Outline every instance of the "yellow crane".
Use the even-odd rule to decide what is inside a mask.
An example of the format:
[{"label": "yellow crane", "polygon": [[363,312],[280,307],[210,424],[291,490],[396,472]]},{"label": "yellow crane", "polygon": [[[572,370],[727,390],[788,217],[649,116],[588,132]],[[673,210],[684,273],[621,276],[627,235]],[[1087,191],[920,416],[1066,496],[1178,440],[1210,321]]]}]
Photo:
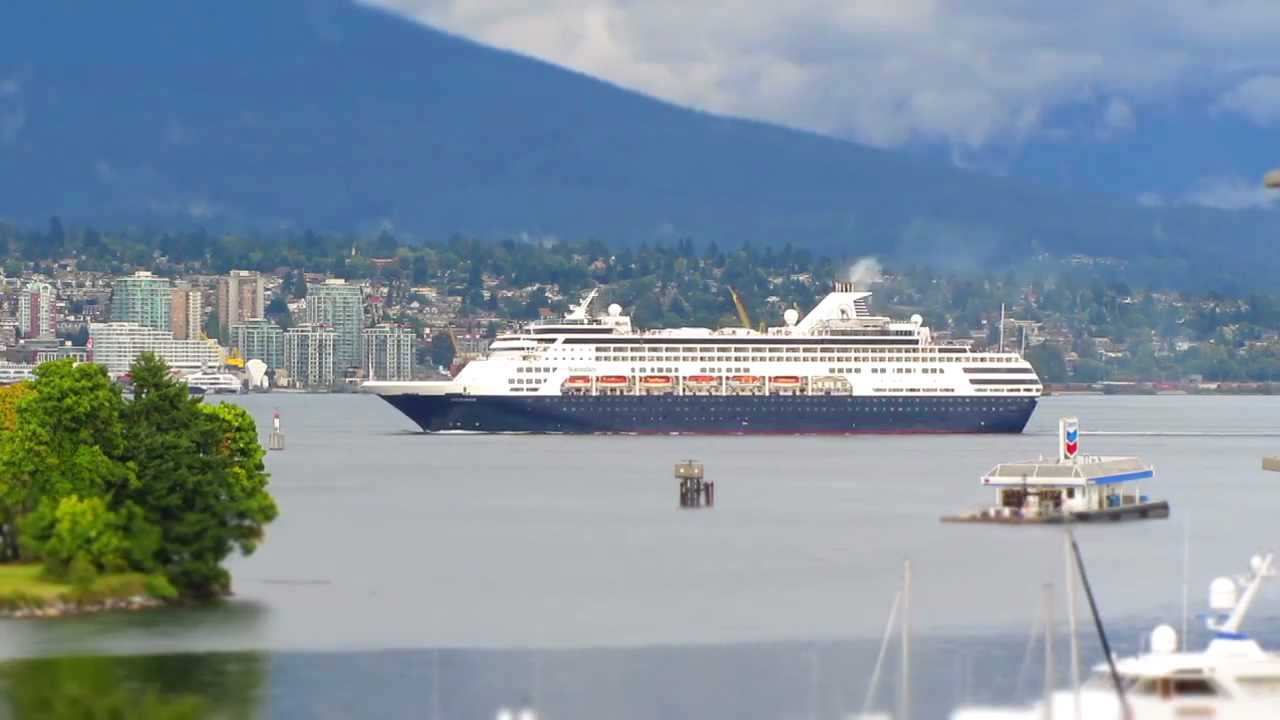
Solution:
[{"label": "yellow crane", "polygon": [[749,315],[739,293],[730,285],[729,290],[738,316],[743,328],[752,329]]}]

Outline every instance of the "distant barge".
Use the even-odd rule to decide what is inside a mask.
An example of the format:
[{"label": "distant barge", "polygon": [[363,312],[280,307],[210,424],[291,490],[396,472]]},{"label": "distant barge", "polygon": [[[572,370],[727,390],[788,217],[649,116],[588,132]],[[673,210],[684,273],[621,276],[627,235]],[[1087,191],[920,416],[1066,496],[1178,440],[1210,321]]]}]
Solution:
[{"label": "distant barge", "polygon": [[981,478],[981,485],[996,488],[997,505],[966,514],[942,517],[942,522],[1002,524],[1014,525],[1110,522],[1168,518],[1170,513],[1169,502],[1152,500],[1141,492],[1140,482],[1154,478],[1154,468],[1135,457],[1112,457],[1079,455],[1079,423],[1074,417],[1060,420],[1059,457],[1054,461],[1039,460],[999,464]]}]

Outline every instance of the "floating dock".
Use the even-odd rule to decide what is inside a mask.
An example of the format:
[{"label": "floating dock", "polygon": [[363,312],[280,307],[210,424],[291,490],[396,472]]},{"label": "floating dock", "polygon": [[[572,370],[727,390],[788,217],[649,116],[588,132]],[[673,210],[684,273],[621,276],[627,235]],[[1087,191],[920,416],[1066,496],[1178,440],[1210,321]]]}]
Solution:
[{"label": "floating dock", "polygon": [[1141,482],[1154,479],[1154,468],[1135,457],[1112,457],[1079,455],[1078,422],[1075,418],[1063,418],[1060,423],[1059,457],[1055,460],[1040,460],[999,464],[981,478],[981,485],[996,489],[997,504],[971,513],[943,517],[942,522],[1006,524],[1047,524],[1108,522],[1167,518],[1170,514],[1168,501],[1154,500],[1142,493]]}]

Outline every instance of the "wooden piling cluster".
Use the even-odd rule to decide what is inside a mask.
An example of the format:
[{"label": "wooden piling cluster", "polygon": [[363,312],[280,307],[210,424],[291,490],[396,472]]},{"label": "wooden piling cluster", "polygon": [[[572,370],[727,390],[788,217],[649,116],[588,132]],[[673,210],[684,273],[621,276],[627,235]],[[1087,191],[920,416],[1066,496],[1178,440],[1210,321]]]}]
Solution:
[{"label": "wooden piling cluster", "polygon": [[708,508],[714,506],[714,483],[705,480],[703,467],[701,463],[689,460],[675,465],[675,477],[679,482],[679,504],[681,508]]}]

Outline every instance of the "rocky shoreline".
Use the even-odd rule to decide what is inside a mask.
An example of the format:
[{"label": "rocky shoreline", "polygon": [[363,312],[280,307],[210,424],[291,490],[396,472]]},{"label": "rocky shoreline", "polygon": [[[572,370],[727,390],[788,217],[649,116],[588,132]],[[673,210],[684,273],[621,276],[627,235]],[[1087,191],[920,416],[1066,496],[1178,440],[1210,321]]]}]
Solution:
[{"label": "rocky shoreline", "polygon": [[54,600],[42,606],[0,610],[0,618],[26,619],[33,618],[43,619],[108,612],[133,612],[160,607],[166,604],[163,600],[144,595],[139,595],[130,597],[116,598],[95,602],[82,603],[60,600]]}]

